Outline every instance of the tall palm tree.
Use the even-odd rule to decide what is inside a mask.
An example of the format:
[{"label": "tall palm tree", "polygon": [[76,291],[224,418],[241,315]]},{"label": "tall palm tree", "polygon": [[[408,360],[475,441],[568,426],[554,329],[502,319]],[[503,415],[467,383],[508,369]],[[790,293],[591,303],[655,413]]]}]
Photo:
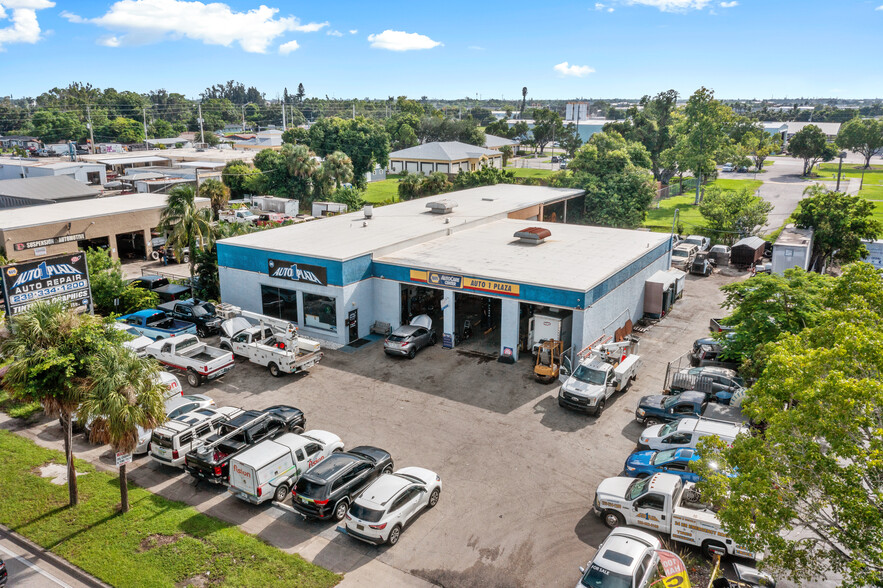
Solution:
[{"label": "tall palm tree", "polygon": [[[123,346],[105,348],[92,359],[89,372],[89,382],[86,395],[79,409],[79,418],[92,419],[90,438],[93,442],[110,444],[115,452],[130,453],[138,444],[139,428],[153,429],[166,420],[164,401],[164,387],[160,382],[156,363],[152,359],[140,358]],[[119,478],[121,497],[121,513],[129,512],[126,463],[119,467]]]},{"label": "tall palm tree", "polygon": [[327,173],[327,175],[333,182],[338,190],[344,183],[352,182],[354,174],[352,160],[346,154],[341,151],[336,151],[326,157],[322,165],[323,170]]},{"label": "tall palm tree", "polygon": [[58,415],[64,431],[64,449],[66,461],[70,506],[78,504],[78,494],[72,449],[72,416],[85,396],[88,368],[92,356],[118,332],[99,318],[88,314],[78,314],[66,304],[56,300],[36,303],[25,312],[11,318],[11,335],[2,343],[2,356],[12,359],[2,383],[16,397],[40,402],[48,416]]},{"label": "tall palm tree", "polygon": [[526,104],[526,98],[528,91],[527,87],[526,86],[522,88],[522,97],[523,97],[521,105],[519,118],[523,118],[523,116]]},{"label": "tall palm tree", "polygon": [[196,251],[211,247],[214,241],[214,233],[212,225],[212,211],[208,208],[198,208],[193,187],[189,186],[180,186],[171,190],[169,194],[166,207],[161,214],[160,223],[160,230],[167,235],[166,246],[172,249],[177,260],[183,259],[185,255],[185,248],[189,249],[189,265],[191,281],[191,295],[194,295],[193,283],[194,269],[194,260]]},{"label": "tall palm tree", "polygon": [[309,196],[309,191],[310,181],[317,172],[319,167],[314,155],[306,146],[301,144],[295,145],[285,144],[282,148],[281,152],[285,160],[289,175],[299,180],[302,187],[303,193],[297,195],[306,200]]},{"label": "tall palm tree", "polygon": [[216,222],[219,218],[219,212],[229,200],[230,196],[230,190],[220,181],[213,178],[205,179],[200,185],[198,194],[202,197],[209,198],[211,202],[211,208],[213,218]]}]

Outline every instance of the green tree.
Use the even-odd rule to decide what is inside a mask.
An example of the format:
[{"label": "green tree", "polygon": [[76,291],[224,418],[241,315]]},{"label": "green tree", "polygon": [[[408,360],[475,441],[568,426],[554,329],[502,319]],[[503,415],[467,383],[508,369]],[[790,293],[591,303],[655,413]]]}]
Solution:
[{"label": "green tree", "polygon": [[589,224],[627,228],[637,227],[643,222],[647,208],[656,193],[652,174],[649,170],[651,163],[647,149],[639,143],[626,140],[617,132],[602,132],[594,134],[587,143],[579,149],[568,167],[572,175],[558,179],[560,185],[586,190],[582,219]]},{"label": "green tree", "polygon": [[557,140],[558,144],[564,149],[567,156],[573,158],[577,150],[581,147],[583,143],[582,139],[579,135],[576,127],[573,123],[569,123],[564,127],[561,135]]},{"label": "green tree", "polygon": [[410,172],[404,172],[399,181],[397,189],[400,200],[405,201],[420,197],[421,186],[423,182],[424,175]]},{"label": "green tree", "polygon": [[865,159],[865,168],[870,168],[870,161],[873,156],[883,153],[883,120],[855,118],[841,126],[837,136],[836,143],[840,148],[854,151],[863,155]]},{"label": "green tree", "polygon": [[282,147],[281,153],[294,191],[287,197],[295,197],[307,203],[311,197],[311,187],[319,167],[314,154],[304,144],[294,145],[287,144]]},{"label": "green tree", "polygon": [[391,149],[398,150],[414,146],[419,143],[415,129],[419,128],[421,116],[410,112],[400,112],[386,120],[385,128],[391,140]]},{"label": "green tree", "polygon": [[868,255],[868,251],[862,240],[877,240],[883,230],[883,225],[873,218],[874,210],[873,203],[858,196],[850,196],[844,193],[830,191],[820,185],[813,185],[803,192],[809,196],[802,199],[792,217],[797,228],[813,228],[813,253],[812,268],[822,268],[832,260],[844,264],[859,260]]},{"label": "green tree", "polygon": [[[152,430],[166,420],[164,401],[165,387],[160,381],[156,362],[152,359],[140,358],[123,346],[104,348],[90,359],[87,391],[84,399],[78,410],[78,418],[85,420],[94,419],[90,431],[90,438],[93,442],[110,444],[114,452],[130,453],[138,446],[140,429]],[[119,466],[119,481],[121,496],[121,513],[128,513],[129,507],[126,464]]]},{"label": "green tree", "polygon": [[453,178],[452,190],[459,190],[481,186],[501,184],[511,184],[516,183],[515,172],[511,170],[504,170],[488,165],[482,165],[474,172],[469,172],[462,170]]},{"label": "green tree", "polygon": [[403,149],[415,146],[419,144],[419,140],[413,127],[407,124],[404,124],[399,127],[394,137],[393,148],[397,150]]},{"label": "green tree", "polygon": [[366,174],[374,169],[375,165],[385,166],[388,162],[390,147],[389,137],[384,128],[379,122],[361,117],[346,120],[333,117],[321,119],[310,127],[310,147],[319,157],[325,157],[336,151],[341,151],[350,157],[353,167],[354,183],[360,187],[364,186]]},{"label": "green tree", "polygon": [[226,205],[230,198],[230,190],[219,180],[212,178],[208,178],[199,185],[199,196],[210,199],[210,206],[213,218],[216,222],[219,218],[219,211]]},{"label": "green tree", "polygon": [[172,189],[169,194],[166,208],[162,211],[160,219],[160,228],[167,236],[166,247],[171,248],[177,260],[182,260],[186,248],[190,251],[190,261],[189,265],[191,282],[191,295],[194,296],[193,287],[193,277],[195,272],[194,263],[196,252],[211,247],[214,241],[214,236],[212,226],[212,213],[210,208],[201,208],[197,206],[194,189],[188,185],[182,185]]},{"label": "green tree", "polygon": [[748,280],[729,284],[721,288],[726,297],[722,307],[731,311],[722,323],[733,328],[726,338],[726,353],[729,358],[742,362],[744,372],[750,375],[760,373],[768,362],[763,347],[777,340],[785,333],[798,333],[815,323],[830,292],[831,278],[796,268],[786,271],[782,276],[774,274],[759,274]]},{"label": "green tree", "polygon": [[105,346],[121,342],[123,334],[98,317],[88,314],[78,314],[66,304],[57,300],[35,303],[25,312],[11,317],[11,335],[2,342],[3,357],[12,358],[4,378],[4,385],[15,398],[40,402],[47,416],[59,415],[64,433],[64,449],[66,461],[70,505],[74,506],[79,502],[72,444],[72,416],[77,410],[85,395],[89,368],[93,357]]},{"label": "green tree", "polygon": [[145,141],[143,123],[135,120],[123,117],[116,117],[103,126],[97,129],[95,134],[104,137],[105,141],[124,143],[136,143]]},{"label": "green tree", "polygon": [[781,137],[778,135],[772,135],[761,129],[757,129],[745,136],[744,144],[747,148],[753,160],[755,169],[759,172],[762,170],[766,160],[771,154],[776,153],[781,149]]},{"label": "green tree", "polygon": [[222,182],[229,188],[231,197],[235,199],[241,198],[245,195],[253,192],[256,180],[259,181],[260,171],[239,159],[229,161],[222,170]]},{"label": "green tree", "polygon": [[502,157],[502,166],[505,167],[508,165],[509,160],[513,154],[513,149],[511,145],[504,145],[500,150]]},{"label": "green tree", "polygon": [[[253,179],[249,177],[247,184],[253,188],[253,193],[272,194],[285,198],[290,198],[304,187],[295,182],[289,172],[285,155],[280,151],[269,149],[263,149],[256,154],[253,161],[254,165],[260,173]],[[287,147],[295,147],[292,145],[283,145],[283,149]]]},{"label": "green tree", "polygon": [[96,313],[108,316],[115,313],[124,314],[155,306],[159,301],[156,293],[145,289],[132,286],[125,281],[119,260],[113,259],[108,251],[101,249],[87,249],[85,253],[88,267],[94,309]]},{"label": "green tree", "polygon": [[356,211],[361,209],[366,204],[363,198],[364,193],[357,188],[349,186],[344,187],[340,187],[331,194],[331,200],[334,202],[343,203],[347,205],[348,211]]},{"label": "green tree", "polygon": [[[198,276],[199,287],[195,291],[197,297],[202,300],[220,300],[220,287],[219,274],[217,260],[217,249],[215,244],[211,247],[197,252],[195,258],[195,275]],[[244,223],[223,223],[228,224],[242,225]]]},{"label": "green tree", "polygon": [[557,112],[544,108],[538,108],[533,110],[534,125],[531,131],[536,145],[542,155],[547,144],[564,135],[565,131],[561,117]]},{"label": "green tree", "polygon": [[282,138],[283,143],[298,144],[309,144],[309,134],[308,130],[300,127],[293,127],[283,131]]},{"label": "green tree", "polygon": [[508,138],[513,138],[511,134],[511,128],[506,119],[494,120],[485,126],[485,134]]},{"label": "green tree", "polygon": [[714,234],[717,242],[732,245],[737,239],[761,233],[768,220],[768,215],[773,208],[772,204],[753,194],[752,190],[747,188],[736,190],[723,190],[716,186],[712,186],[707,189],[698,210],[705,219],[707,226]]},{"label": "green tree", "polygon": [[52,109],[36,110],[31,119],[31,132],[38,137],[45,143],[53,143],[71,141],[81,142],[88,134],[86,127],[73,112],[62,112]]},{"label": "green tree", "polygon": [[[739,543],[764,554],[763,564],[799,583],[831,572],[843,574],[843,587],[880,586],[883,582],[883,517],[880,505],[883,483],[881,416],[883,385],[879,376],[883,368],[883,316],[859,296],[846,294],[846,305],[823,312],[813,325],[797,333],[787,334],[769,346],[769,359],[764,370],[743,404],[743,412],[754,421],[766,424],[763,435],[737,437],[732,447],[704,442],[700,449],[706,462],[714,460],[725,469],[738,469],[738,476],[730,478],[703,468],[705,481],[699,484],[704,495],[721,507],[717,515],[730,536]],[[860,263],[847,267],[843,279],[857,278],[860,291],[883,292],[881,273]],[[834,287],[849,291],[849,284]]]},{"label": "green tree", "polygon": [[684,140],[680,147],[679,162],[683,168],[692,171],[699,181],[697,183],[695,205],[700,203],[700,185],[704,176],[711,175],[715,171],[718,155],[728,143],[727,129],[732,117],[732,110],[714,98],[714,92],[702,87],[691,96],[684,109],[685,116],[680,129]]},{"label": "green tree", "polygon": [[838,154],[835,146],[827,142],[827,136],[817,125],[808,125],[793,135],[788,143],[788,149],[793,157],[803,159],[803,176],[809,175],[817,163],[821,161],[830,161]]},{"label": "green tree", "polygon": [[339,190],[343,184],[353,182],[353,165],[351,159],[344,153],[340,151],[336,151],[325,158],[321,165],[322,174],[329,179],[333,185],[335,189]]},{"label": "green tree", "polygon": [[148,127],[149,138],[168,138],[177,137],[178,135],[172,124],[165,120],[161,119],[155,119]]}]

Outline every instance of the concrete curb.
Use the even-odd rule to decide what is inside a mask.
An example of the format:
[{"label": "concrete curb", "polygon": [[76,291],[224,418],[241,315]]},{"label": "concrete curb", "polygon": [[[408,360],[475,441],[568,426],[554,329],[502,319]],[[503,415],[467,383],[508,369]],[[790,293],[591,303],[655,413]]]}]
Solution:
[{"label": "concrete curb", "polygon": [[63,558],[44,548],[34,543],[28,539],[14,532],[4,525],[0,524],[0,534],[4,535],[8,540],[24,550],[37,554],[42,558],[47,560],[73,578],[87,586],[97,588],[111,588],[111,586],[95,578],[83,570]]}]

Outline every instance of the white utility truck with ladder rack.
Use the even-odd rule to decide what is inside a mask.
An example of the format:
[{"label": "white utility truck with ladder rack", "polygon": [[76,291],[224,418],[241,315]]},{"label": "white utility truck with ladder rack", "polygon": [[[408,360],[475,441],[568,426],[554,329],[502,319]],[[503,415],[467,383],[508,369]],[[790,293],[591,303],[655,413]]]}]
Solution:
[{"label": "white utility truck with ladder rack", "polygon": [[564,373],[566,368],[562,368],[560,378],[564,381],[559,390],[558,401],[560,406],[576,410],[584,411],[599,416],[605,407],[607,401],[616,391],[625,391],[636,377],[641,364],[640,356],[635,354],[636,340],[630,337],[618,342],[610,342],[610,336],[600,338],[582,350],[577,355],[578,364],[571,374]]},{"label": "white utility truck with ladder rack", "polygon": [[694,483],[683,481],[679,475],[659,473],[647,478],[616,477],[604,479],[599,486],[594,499],[593,510],[611,528],[626,525],[644,528],[670,537],[675,541],[701,547],[703,553],[709,558],[715,554],[754,558],[755,554],[736,544],[724,531],[712,505],[704,502]]},{"label": "white utility truck with ladder rack", "polygon": [[228,305],[218,305],[218,311],[220,315],[228,317],[221,325],[221,348],[232,351],[235,356],[248,358],[252,362],[267,367],[271,375],[278,377],[284,373],[295,373],[309,369],[318,363],[323,357],[319,342],[299,335],[297,327],[289,321],[239,309]]}]

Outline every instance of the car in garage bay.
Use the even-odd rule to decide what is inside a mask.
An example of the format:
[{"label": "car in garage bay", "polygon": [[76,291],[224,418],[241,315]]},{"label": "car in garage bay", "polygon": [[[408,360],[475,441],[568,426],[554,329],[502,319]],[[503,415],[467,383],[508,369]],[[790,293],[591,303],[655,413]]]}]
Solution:
[{"label": "car in garage bay", "polygon": [[389,355],[401,355],[413,360],[418,350],[437,343],[437,334],[432,328],[432,319],[427,315],[418,315],[413,318],[408,325],[404,325],[394,330],[384,341],[384,352]]}]

